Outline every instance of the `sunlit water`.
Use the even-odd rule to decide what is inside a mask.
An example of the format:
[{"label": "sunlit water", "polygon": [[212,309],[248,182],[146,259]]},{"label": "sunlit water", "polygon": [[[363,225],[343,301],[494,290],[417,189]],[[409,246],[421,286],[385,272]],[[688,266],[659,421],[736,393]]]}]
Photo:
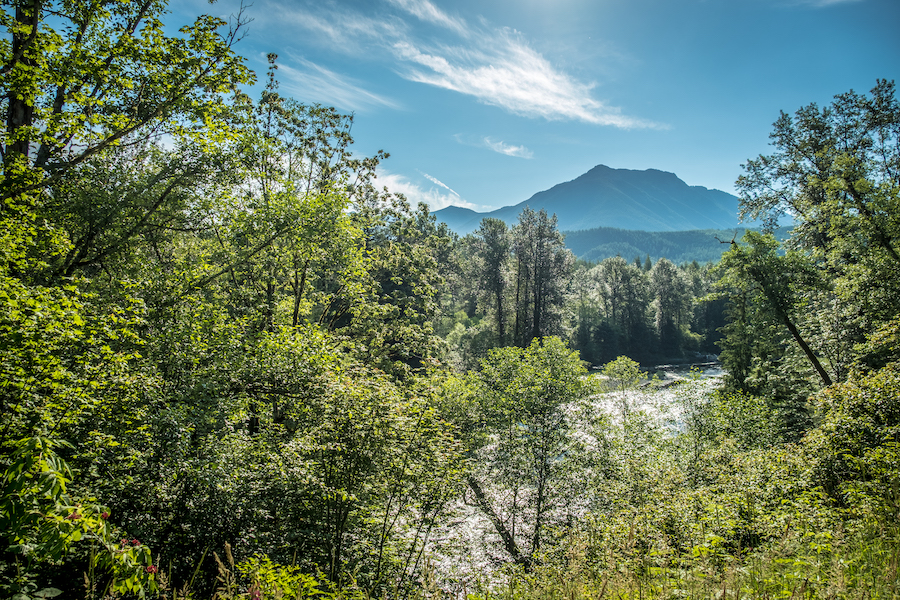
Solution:
[{"label": "sunlit water", "polygon": [[[499,567],[510,560],[492,524],[476,507],[471,492],[467,489],[462,498],[456,500],[452,509],[455,516],[434,532],[429,545],[435,579],[447,593],[460,597],[474,589],[487,576],[497,581]],[[696,372],[686,368],[657,373],[657,382],[645,382],[645,387],[629,392],[625,400],[630,414],[639,412],[676,436],[683,428],[683,416],[686,408],[704,401],[720,384],[724,373],[720,367],[709,367]],[[621,427],[623,399],[615,394],[607,393],[590,397],[586,403],[588,412],[607,415],[613,427]],[[573,508],[577,508],[577,502],[566,505],[567,514],[572,514]],[[493,502],[502,504],[504,499],[500,494],[493,496]],[[576,430],[575,437],[590,438],[589,434]],[[482,482],[486,490],[491,487],[489,482]],[[525,540],[519,540],[526,546]]]}]

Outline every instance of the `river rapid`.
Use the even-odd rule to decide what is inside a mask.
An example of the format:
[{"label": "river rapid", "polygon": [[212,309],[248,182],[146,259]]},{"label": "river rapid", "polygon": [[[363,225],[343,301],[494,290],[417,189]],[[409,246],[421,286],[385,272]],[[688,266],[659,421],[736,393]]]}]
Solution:
[{"label": "river rapid", "polygon": [[[674,437],[684,430],[684,412],[705,401],[720,384],[724,373],[720,365],[712,364],[700,369],[687,367],[658,370],[642,382],[642,386],[627,393],[624,398],[616,393],[597,394],[567,409],[572,430],[569,435],[573,445],[583,450],[600,446],[589,424],[600,420],[607,423],[607,435],[621,436],[624,413],[639,417],[638,421]],[[510,561],[491,522],[475,505],[471,491],[466,490],[452,507],[452,518],[433,532],[429,549],[429,565],[433,578],[443,590],[453,596],[463,598],[488,580],[498,583],[504,580],[502,566]],[[531,492],[524,486],[517,490],[504,489],[491,483],[488,472],[481,471],[476,463],[475,471],[497,511],[515,531],[515,519],[506,508],[518,498]],[[561,498],[549,520],[583,517],[590,509],[591,501],[578,486],[565,483],[560,486]],[[520,526],[521,531],[514,532],[521,548],[528,548],[528,527]],[[519,514],[520,521],[529,516]]]}]

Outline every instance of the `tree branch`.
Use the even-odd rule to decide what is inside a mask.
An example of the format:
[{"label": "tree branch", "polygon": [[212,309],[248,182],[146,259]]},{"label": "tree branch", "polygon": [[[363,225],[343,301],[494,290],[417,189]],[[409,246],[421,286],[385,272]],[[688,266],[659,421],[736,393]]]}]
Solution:
[{"label": "tree branch", "polygon": [[512,535],[490,504],[479,483],[473,476],[467,476],[467,482],[475,497],[477,506],[486,517],[490,520],[501,539],[507,552],[513,559],[516,564],[520,564],[528,571],[530,570],[532,561],[530,557],[522,555]]}]

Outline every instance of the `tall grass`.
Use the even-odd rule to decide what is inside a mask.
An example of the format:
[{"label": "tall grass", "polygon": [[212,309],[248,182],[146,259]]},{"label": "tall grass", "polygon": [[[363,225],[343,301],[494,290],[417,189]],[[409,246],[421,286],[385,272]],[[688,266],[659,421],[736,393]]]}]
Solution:
[{"label": "tall grass", "polygon": [[[564,559],[545,564],[531,573],[513,570],[507,572],[504,584],[478,590],[468,596],[472,600],[597,600],[604,598],[624,600],[713,599],[900,599],[900,528],[870,522],[854,533],[837,530],[817,537],[803,531],[790,529],[780,538],[754,549],[731,553],[696,547],[680,554],[659,544],[659,539],[632,539],[624,546],[591,549],[583,534],[575,534],[568,540]],[[815,539],[830,538],[830,543],[820,543]]]}]

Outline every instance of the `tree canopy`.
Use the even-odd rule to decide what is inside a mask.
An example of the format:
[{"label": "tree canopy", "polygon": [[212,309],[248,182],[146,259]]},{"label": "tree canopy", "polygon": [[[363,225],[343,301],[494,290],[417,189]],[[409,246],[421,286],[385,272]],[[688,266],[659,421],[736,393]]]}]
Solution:
[{"label": "tree canopy", "polygon": [[[325,598],[496,597],[652,597],[677,589],[679,595],[835,596],[836,588],[896,593],[898,317],[898,108],[893,82],[880,81],[870,95],[844,94],[823,110],[811,105],[775,123],[772,154],[748,161],[739,184],[745,216],[795,219],[794,233],[784,244],[760,231],[735,239],[717,266],[617,256],[595,263],[573,260],[553,215],[525,209],[514,228],[487,219],[475,234],[461,239],[437,223],[427,207],[378,187],[378,166],[389,154],[353,155],[350,114],[282,96],[274,53],[258,98],[241,89],[256,80],[234,48],[246,19],[202,16],[173,34],[163,0],[16,0],[1,8],[0,72],[5,123],[0,149],[0,593],[16,600],[72,595],[76,578],[86,597]],[[725,382],[667,376],[665,391],[647,371],[663,362],[706,362],[719,342]]]}]

